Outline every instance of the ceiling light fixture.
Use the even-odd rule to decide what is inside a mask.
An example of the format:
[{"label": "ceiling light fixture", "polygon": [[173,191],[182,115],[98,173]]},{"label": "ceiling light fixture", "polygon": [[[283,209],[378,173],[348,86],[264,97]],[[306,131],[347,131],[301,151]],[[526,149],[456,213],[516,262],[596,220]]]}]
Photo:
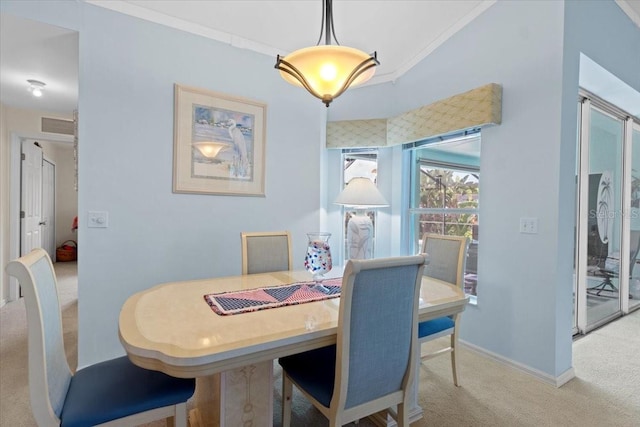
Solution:
[{"label": "ceiling light fixture", "polygon": [[37,97],[41,97],[43,93],[43,90],[46,85],[46,84],[42,82],[37,80],[30,79],[26,81],[30,84],[29,85],[28,90],[31,92],[33,96]]},{"label": "ceiling light fixture", "polygon": [[[339,45],[333,27],[332,0],[323,0],[322,26],[317,45],[297,50],[284,57],[277,55],[276,69],[280,70],[280,75],[289,83],[303,87],[314,96],[320,99],[328,107],[331,102],[349,88],[363,83],[369,80],[375,73],[375,67],[379,64],[376,51],[371,55],[357,49]],[[324,33],[325,37],[325,45],[320,45]],[[336,44],[332,46],[332,37]]]}]

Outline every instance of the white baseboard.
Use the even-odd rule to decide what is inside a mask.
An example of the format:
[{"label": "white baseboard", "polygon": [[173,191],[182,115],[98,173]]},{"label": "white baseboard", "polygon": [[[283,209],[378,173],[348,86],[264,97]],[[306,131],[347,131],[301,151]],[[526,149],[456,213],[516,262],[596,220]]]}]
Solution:
[{"label": "white baseboard", "polygon": [[560,387],[575,377],[573,366],[559,376],[555,377],[546,373],[512,360],[470,343],[460,340],[460,344],[472,351],[478,354],[515,369],[531,376],[555,387]]}]

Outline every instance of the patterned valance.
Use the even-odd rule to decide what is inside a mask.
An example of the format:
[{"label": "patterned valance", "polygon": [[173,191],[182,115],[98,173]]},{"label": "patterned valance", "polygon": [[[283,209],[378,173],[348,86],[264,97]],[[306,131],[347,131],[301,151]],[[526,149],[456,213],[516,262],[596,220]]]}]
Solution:
[{"label": "patterned valance", "polygon": [[352,120],[328,122],[326,148],[368,147],[378,147],[391,146],[415,141],[466,129],[501,124],[502,86],[492,83],[452,97],[409,111],[388,119]]}]

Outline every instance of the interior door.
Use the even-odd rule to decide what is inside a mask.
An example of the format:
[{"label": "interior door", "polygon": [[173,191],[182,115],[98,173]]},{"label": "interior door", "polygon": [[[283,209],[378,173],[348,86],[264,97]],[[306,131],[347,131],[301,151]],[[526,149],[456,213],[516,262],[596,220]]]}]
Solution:
[{"label": "interior door", "polygon": [[42,247],[41,223],[42,219],[42,161],[43,159],[41,146],[35,140],[23,140],[21,147],[22,158],[21,163],[21,210],[20,214],[21,220],[21,240],[20,238],[21,255],[28,254],[33,248]]},{"label": "interior door", "polygon": [[42,226],[41,230],[42,236],[42,246],[48,253],[51,259],[55,261],[55,165],[44,157],[42,164],[42,218],[41,222]]}]

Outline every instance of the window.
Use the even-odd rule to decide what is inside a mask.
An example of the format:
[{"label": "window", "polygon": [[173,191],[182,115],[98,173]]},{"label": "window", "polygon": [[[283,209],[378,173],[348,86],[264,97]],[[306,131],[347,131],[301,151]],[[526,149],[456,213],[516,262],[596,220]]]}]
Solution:
[{"label": "window", "polygon": [[477,296],[478,229],[479,225],[478,204],[480,180],[479,158],[480,150],[480,135],[477,131],[472,134],[412,144],[404,147],[410,150],[411,163],[410,196],[410,205],[408,213],[411,253],[419,252],[422,241],[422,236],[425,232],[468,237],[470,241],[466,263],[465,276],[465,293]]}]

